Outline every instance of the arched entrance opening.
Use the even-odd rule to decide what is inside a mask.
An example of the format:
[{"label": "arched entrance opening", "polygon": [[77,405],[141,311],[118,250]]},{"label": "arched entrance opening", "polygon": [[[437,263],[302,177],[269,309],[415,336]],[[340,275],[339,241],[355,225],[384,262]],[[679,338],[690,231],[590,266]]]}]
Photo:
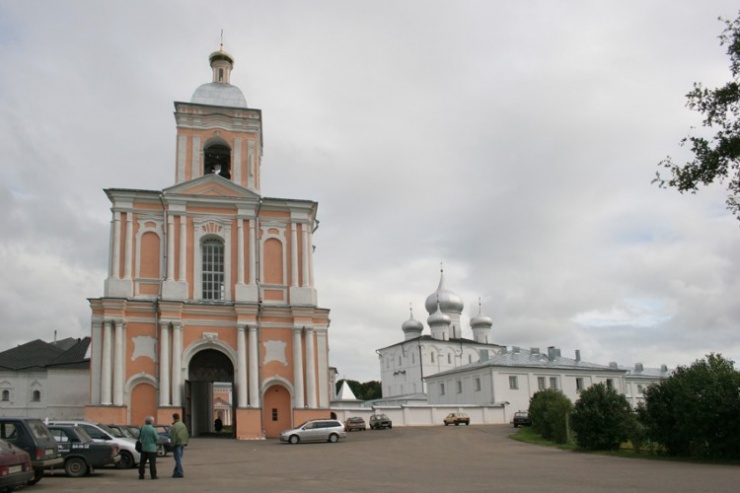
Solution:
[{"label": "arched entrance opening", "polygon": [[[227,422],[232,424],[219,433],[233,435],[236,426],[234,409],[232,403],[236,400],[234,385],[234,367],[228,356],[220,351],[213,349],[205,349],[195,354],[190,361],[188,369],[188,379],[185,383],[185,422],[194,437],[217,432],[215,419],[220,416],[222,423]],[[228,402],[228,406],[224,406],[224,402]]]}]

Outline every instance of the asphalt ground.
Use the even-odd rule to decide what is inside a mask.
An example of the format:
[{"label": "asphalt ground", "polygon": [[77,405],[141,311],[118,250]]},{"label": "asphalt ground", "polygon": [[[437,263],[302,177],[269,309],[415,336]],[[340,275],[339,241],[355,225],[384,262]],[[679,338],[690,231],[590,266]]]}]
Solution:
[{"label": "asphalt ground", "polygon": [[99,469],[90,477],[68,478],[61,472],[48,474],[37,484],[21,490],[25,493],[63,492],[237,492],[374,492],[480,492],[503,491],[508,493],[540,491],[549,493],[572,492],[596,493],[605,492],[740,492],[740,466],[686,463],[680,462],[621,458],[571,452],[517,442],[508,438],[516,430],[504,425],[439,426],[431,427],[398,427],[388,430],[369,430],[349,433],[347,439],[335,444],[325,443],[287,445],[273,439],[257,441],[239,441],[223,438],[193,438],[184,453],[185,479],[171,478],[174,461],[171,455],[158,459],[159,480],[138,480],[137,470]]}]

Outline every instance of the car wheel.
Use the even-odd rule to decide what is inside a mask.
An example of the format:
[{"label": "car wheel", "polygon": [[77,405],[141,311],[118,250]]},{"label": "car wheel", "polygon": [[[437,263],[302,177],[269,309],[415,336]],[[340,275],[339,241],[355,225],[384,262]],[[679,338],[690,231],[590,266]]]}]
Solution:
[{"label": "car wheel", "polygon": [[470,422],[469,424],[469,421],[464,424],[467,426],[469,426]]},{"label": "car wheel", "polygon": [[289,443],[294,444],[295,444],[299,443],[300,439],[297,435],[291,435],[289,439]]},{"label": "car wheel", "polygon": [[388,429],[392,429],[392,425],[388,425]]},{"label": "car wheel", "polygon": [[333,433],[329,435],[328,440],[331,443],[335,443],[337,442],[339,438],[337,434]]},{"label": "car wheel", "polygon": [[454,424],[456,425],[454,426],[459,426],[460,423],[456,421]]},{"label": "car wheel", "polygon": [[134,467],[135,463],[133,456],[130,452],[126,451],[121,451],[120,453],[121,457],[120,461],[115,465],[119,469],[128,469]]},{"label": "car wheel", "polygon": [[66,472],[67,476],[72,477],[80,477],[85,476],[88,472],[88,466],[86,462],[82,458],[76,457],[71,457],[65,461],[64,467]]},{"label": "car wheel", "polygon": [[163,457],[166,455],[166,451],[163,445],[158,445],[157,448],[157,456],[159,457]]},{"label": "car wheel", "polygon": [[518,428],[518,425],[516,424],[513,425],[514,428]]},{"label": "car wheel", "polygon": [[34,474],[33,478],[29,480],[27,484],[29,485],[33,485],[39,482],[43,477],[44,473],[43,469],[34,469]]},{"label": "car wheel", "polygon": [[446,422],[445,421],[444,425],[447,426],[450,424]]}]

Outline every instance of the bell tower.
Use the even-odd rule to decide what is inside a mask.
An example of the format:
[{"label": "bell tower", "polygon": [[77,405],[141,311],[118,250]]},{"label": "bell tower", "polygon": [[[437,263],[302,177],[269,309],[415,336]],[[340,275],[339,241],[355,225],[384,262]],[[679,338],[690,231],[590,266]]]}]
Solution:
[{"label": "bell tower", "polygon": [[189,102],[175,102],[175,118],[177,126],[177,140],[175,180],[178,184],[210,174],[216,174],[260,195],[260,171],[263,148],[261,110],[248,108],[246,99],[240,89],[230,83],[234,60],[232,56],[221,48],[210,54],[209,59],[212,70],[212,81],[198,87]]}]

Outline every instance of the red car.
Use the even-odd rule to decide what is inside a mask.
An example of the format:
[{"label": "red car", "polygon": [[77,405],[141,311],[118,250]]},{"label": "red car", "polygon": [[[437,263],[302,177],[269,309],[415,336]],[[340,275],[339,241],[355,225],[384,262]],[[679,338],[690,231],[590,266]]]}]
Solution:
[{"label": "red car", "polygon": [[25,485],[34,478],[34,472],[29,454],[21,449],[4,440],[0,439],[0,491],[5,491],[20,487]]}]

